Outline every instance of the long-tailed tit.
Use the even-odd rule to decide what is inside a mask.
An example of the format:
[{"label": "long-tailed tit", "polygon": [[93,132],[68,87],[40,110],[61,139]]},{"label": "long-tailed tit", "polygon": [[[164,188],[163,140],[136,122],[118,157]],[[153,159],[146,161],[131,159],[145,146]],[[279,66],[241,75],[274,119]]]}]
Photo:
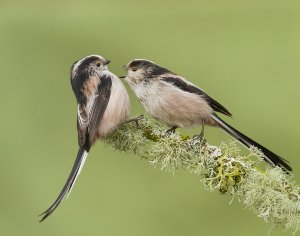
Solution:
[{"label": "long-tailed tit", "polygon": [[71,68],[71,85],[77,101],[77,120],[78,140],[79,148],[76,159],[70,174],[64,186],[56,200],[53,203],[42,215],[41,221],[45,220],[58,206],[66,194],[69,195],[82,168],[92,145],[94,144],[97,139],[100,139],[105,137],[114,131],[119,125],[127,120],[130,112],[130,104],[129,97],[125,88],[119,78],[108,70],[107,66],[110,61],[98,55],[90,55],[74,63]]},{"label": "long-tailed tit", "polygon": [[142,59],[137,59],[129,62],[125,67],[128,74],[124,77],[146,111],[156,119],[172,128],[169,130],[174,132],[177,127],[192,127],[198,125],[202,125],[202,130],[200,136],[204,136],[204,124],[221,128],[234,138],[249,148],[254,146],[261,150],[265,156],[264,160],[273,166],[279,166],[288,171],[292,170],[287,161],[243,134],[222,120],[216,113],[221,113],[228,116],[232,115],[227,109],[201,89],[184,78],[157,64],[148,60]]}]

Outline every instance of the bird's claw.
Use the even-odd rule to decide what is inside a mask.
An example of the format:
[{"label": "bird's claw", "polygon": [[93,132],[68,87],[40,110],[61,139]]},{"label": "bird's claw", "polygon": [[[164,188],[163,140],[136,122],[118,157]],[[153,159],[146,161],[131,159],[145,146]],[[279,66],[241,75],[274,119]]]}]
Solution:
[{"label": "bird's claw", "polygon": [[136,124],[137,128],[139,128],[139,122],[138,121],[144,118],[144,115],[142,114],[138,116],[128,120],[122,123],[123,124],[133,122],[137,123]]},{"label": "bird's claw", "polygon": [[173,127],[169,129],[166,131],[166,134],[170,134],[175,133],[175,131],[177,127]]}]

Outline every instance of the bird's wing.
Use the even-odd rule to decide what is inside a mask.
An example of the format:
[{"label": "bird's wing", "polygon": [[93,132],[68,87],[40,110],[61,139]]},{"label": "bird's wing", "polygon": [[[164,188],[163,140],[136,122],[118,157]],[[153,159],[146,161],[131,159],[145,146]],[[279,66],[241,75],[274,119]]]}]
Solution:
[{"label": "bird's wing", "polygon": [[80,147],[84,145],[86,140],[86,134],[88,123],[88,112],[85,106],[80,104],[78,104],[77,117],[77,123],[78,139],[78,143]]},{"label": "bird's wing", "polygon": [[110,98],[112,81],[110,75],[102,75],[99,79],[99,83],[97,86],[97,90],[87,102],[87,106],[78,104],[77,124],[78,136],[78,141],[80,147],[84,145],[89,149],[93,141],[96,134],[98,128],[102,119]]},{"label": "bird's wing", "polygon": [[112,78],[108,75],[102,75],[100,78],[100,82],[97,87],[97,91],[95,95],[93,103],[89,112],[89,121],[87,129],[88,129],[88,133],[89,143],[92,144],[92,141],[93,142],[99,126],[102,120],[103,116],[108,104],[110,98],[112,82]]},{"label": "bird's wing", "polygon": [[183,79],[178,76],[163,76],[162,79],[164,81],[167,83],[171,84],[181,90],[187,92],[199,95],[206,100],[206,101],[212,108],[215,112],[219,112],[226,115],[231,117],[232,115],[227,109],[218,102],[215,100],[202,90],[196,86],[192,84],[187,82]]}]

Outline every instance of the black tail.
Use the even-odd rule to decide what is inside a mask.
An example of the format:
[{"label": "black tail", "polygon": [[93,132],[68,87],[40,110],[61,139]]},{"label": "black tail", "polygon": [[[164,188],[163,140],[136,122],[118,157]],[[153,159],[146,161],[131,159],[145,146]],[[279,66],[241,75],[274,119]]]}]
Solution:
[{"label": "black tail", "polygon": [[64,186],[56,200],[53,203],[48,209],[41,214],[39,215],[42,216],[42,217],[40,221],[41,222],[45,220],[58,206],[64,197],[65,195],[69,195],[75,183],[76,179],[80,173],[81,170],[83,166],[88,153],[84,148],[85,147],[81,147],[78,151],[76,159],[70,174]]},{"label": "black tail", "polygon": [[268,149],[264,147],[248,137],[243,134],[228,124],[215,114],[213,114],[212,117],[219,125],[222,128],[229,134],[237,140],[239,141],[247,147],[249,148],[253,146],[257,148],[265,155],[264,160],[273,166],[279,166],[285,170],[288,171],[292,171],[292,168],[289,166],[288,161],[280,157]]}]

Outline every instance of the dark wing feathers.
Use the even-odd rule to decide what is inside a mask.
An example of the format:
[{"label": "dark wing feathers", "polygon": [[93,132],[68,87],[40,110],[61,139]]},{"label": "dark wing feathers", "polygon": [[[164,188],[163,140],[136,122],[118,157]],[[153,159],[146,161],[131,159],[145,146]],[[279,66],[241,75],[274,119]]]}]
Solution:
[{"label": "dark wing feathers", "polygon": [[98,80],[100,81],[97,87],[97,90],[94,97],[89,99],[93,99],[92,103],[90,108],[86,108],[86,104],[78,104],[77,126],[78,136],[78,142],[80,147],[84,145],[89,148],[92,144],[94,140],[99,126],[109,101],[111,90],[112,81],[110,76],[104,75]]},{"label": "dark wing feathers", "polygon": [[112,82],[111,77],[107,76],[101,78],[101,82],[99,83],[98,88],[94,102],[91,111],[89,115],[89,123],[88,128],[89,142],[91,143],[94,141],[95,135],[97,131],[102,119],[110,98]]},{"label": "dark wing feathers", "polygon": [[218,102],[204,92],[204,91],[197,87],[187,83],[183,80],[178,77],[174,77],[176,76],[172,77],[162,77],[162,80],[168,83],[170,83],[177,87],[178,88],[186,92],[193,93],[199,95],[206,100],[206,101],[212,108],[215,112],[219,112],[226,115],[231,117],[232,115],[227,109]]},{"label": "dark wing feathers", "polygon": [[84,145],[86,140],[86,127],[84,127],[80,126],[79,119],[78,121],[79,117],[77,115],[77,123],[78,139],[78,144],[80,147]]}]

